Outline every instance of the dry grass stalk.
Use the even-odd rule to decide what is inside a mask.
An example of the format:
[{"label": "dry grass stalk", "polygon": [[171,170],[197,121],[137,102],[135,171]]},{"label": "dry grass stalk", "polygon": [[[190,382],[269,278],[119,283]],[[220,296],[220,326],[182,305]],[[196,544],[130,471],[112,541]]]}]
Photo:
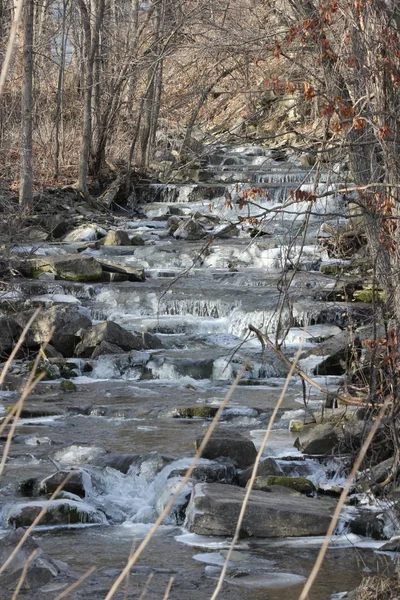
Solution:
[{"label": "dry grass stalk", "polygon": [[391,577],[377,576],[365,578],[357,590],[356,600],[397,600],[400,596],[400,584],[398,576]]},{"label": "dry grass stalk", "polygon": [[229,402],[243,374],[246,367],[246,362],[245,364],[235,379],[221,404],[202,441],[202,442],[197,450],[192,462],[176,491],[168,503],[151,528],[145,539],[142,541],[137,550],[128,560],[126,565],[112,586],[104,600],[111,600],[121,584],[142,553],[148,545],[153,536],[168,514],[179,495],[184,488],[204,450],[221,416],[223,411]]},{"label": "dry grass stalk", "polygon": [[308,595],[320,569],[333,534],[335,530],[345,501],[347,497],[352,483],[365,457],[367,451],[384,416],[388,407],[392,403],[388,399],[382,406],[368,435],[364,442],[358,455],[354,463],[351,471],[340,496],[324,541],[322,545],[313,568],[298,600],[307,600]]},{"label": "dry grass stalk", "polygon": [[174,581],[174,577],[171,577],[168,583],[164,596],[163,595],[163,600],[168,600],[171,589]]},{"label": "dry grass stalk", "polygon": [[67,588],[57,596],[54,600],[60,600],[65,597],[71,592],[82,584],[84,580],[86,580],[96,569],[97,568],[93,566],[87,571],[76,581]]},{"label": "dry grass stalk", "polygon": [[140,595],[139,600],[144,600],[145,597],[150,584],[154,576],[154,573],[150,573],[147,579],[144,587]]},{"label": "dry grass stalk", "polygon": [[257,473],[258,467],[264,450],[270,435],[271,430],[278,413],[280,407],[285,397],[291,377],[293,376],[301,351],[302,347],[300,346],[290,370],[287,376],[279,399],[269,420],[268,426],[261,445],[257,454],[251,476],[247,486],[245,497],[242,504],[234,535],[225,559],[217,585],[212,595],[210,600],[215,600],[220,592],[227,570],[231,556],[239,537],[245,512]]}]

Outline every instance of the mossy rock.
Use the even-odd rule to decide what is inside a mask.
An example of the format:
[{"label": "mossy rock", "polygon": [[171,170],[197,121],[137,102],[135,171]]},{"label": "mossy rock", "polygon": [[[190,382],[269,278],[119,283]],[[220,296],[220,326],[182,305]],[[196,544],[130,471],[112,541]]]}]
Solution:
[{"label": "mossy rock", "polygon": [[[314,492],[316,488],[312,482],[306,478],[300,477],[274,476],[269,476],[266,478],[257,478],[255,479],[263,479],[262,483],[264,488],[264,481],[266,489],[272,486],[278,486],[285,487],[304,494],[310,493]],[[257,489],[263,489],[257,485]]]},{"label": "mossy rock", "polygon": [[72,381],[68,380],[63,380],[60,385],[61,390],[65,392],[73,392],[77,391],[77,387]]},{"label": "mossy rock", "polygon": [[322,264],[320,267],[320,272],[323,274],[328,275],[332,275],[334,276],[343,274],[344,266],[343,264],[339,264],[335,263],[337,264]]},{"label": "mossy rock", "polygon": [[[45,375],[43,379],[46,380],[57,380],[60,376],[60,370],[58,366],[50,363],[46,361],[39,361],[39,362],[36,368],[36,376],[40,375],[40,374],[44,373]],[[34,367],[34,363],[30,361],[27,365],[28,370],[31,371]]]},{"label": "mossy rock", "polygon": [[297,433],[301,431],[303,429],[304,425],[304,421],[296,420],[291,420],[289,424],[289,431],[293,433]]},{"label": "mossy rock", "polygon": [[191,419],[195,418],[204,419],[213,419],[218,410],[218,407],[202,406],[197,407],[178,408],[174,410],[173,418],[182,418]]},{"label": "mossy rock", "polygon": [[386,295],[384,291],[379,289],[373,289],[372,286],[365,286],[363,289],[354,291],[353,298],[358,301],[371,304],[373,302],[378,303],[382,303],[386,301]]}]

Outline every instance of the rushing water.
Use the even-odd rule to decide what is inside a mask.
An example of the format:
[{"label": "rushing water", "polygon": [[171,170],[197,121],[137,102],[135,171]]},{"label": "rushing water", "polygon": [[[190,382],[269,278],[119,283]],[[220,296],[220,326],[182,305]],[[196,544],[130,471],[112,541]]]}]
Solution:
[{"label": "rushing water", "polygon": [[[105,247],[85,253],[105,256],[121,264],[145,267],[146,283],[92,284],[48,283],[31,289],[31,302],[76,302],[96,320],[112,319],[130,331],[157,333],[164,344],[161,350],[100,357],[90,365],[76,360],[77,391],[62,395],[56,383],[41,383],[29,404],[33,413],[19,421],[6,471],[0,484],[3,501],[0,526],[5,534],[6,518],[15,505],[32,501],[17,492],[19,483],[32,477],[42,479],[59,468],[85,467],[86,503],[104,519],[95,526],[78,525],[73,528],[38,528],[35,536],[52,557],[66,562],[78,577],[95,564],[97,572],[69,597],[102,599],[135,545],[143,539],[162,508],[161,497],[170,472],[189,466],[195,440],[209,425],[204,419],[176,418],[185,407],[219,407],[234,377],[246,361],[243,378],[222,418],[222,427],[238,429],[259,445],[288,371],[269,350],[262,355],[256,338],[247,338],[249,323],[273,334],[281,327],[291,326],[284,350],[290,358],[300,343],[309,348],[316,336],[333,335],[346,320],[345,304],[319,301],[317,294],[335,283],[318,273],[320,264],[329,260],[314,239],[322,222],[340,223],[345,204],[340,195],[330,195],[314,205],[305,239],[298,235],[307,203],[287,203],[292,187],[302,184],[302,189],[312,191],[313,173],[300,165],[294,155],[283,161],[274,160],[274,152],[261,148],[218,148],[210,152],[205,164],[213,183],[155,185],[141,191],[142,216],[121,217],[119,226],[146,239],[144,247]],[[173,512],[161,526],[126,583],[126,597],[138,596],[147,584],[146,598],[161,599],[171,577],[175,578],[170,598],[202,600],[211,596],[230,540],[192,536],[179,527]],[[287,600],[297,597],[312,567],[321,539],[301,538],[294,540],[242,540],[234,553],[220,598],[260,600],[265,598]],[[347,534],[343,530],[331,548],[309,598],[323,600],[356,586],[364,571],[390,560],[374,553],[375,542]],[[182,241],[167,235],[167,213],[171,204],[183,214],[234,220],[257,217],[267,209],[260,226],[267,235],[252,239],[245,225],[233,239],[219,239],[220,223],[207,222],[214,243]],[[295,380],[291,383],[264,455],[281,459],[299,456],[288,428],[290,420],[304,417],[302,386]],[[298,461],[294,466],[282,461],[293,474],[306,475],[316,483],[331,481],[342,482],[339,465],[326,467],[312,461]],[[111,454],[149,454],[139,470],[130,469],[125,473],[94,465],[105,451]],[[286,303],[277,311],[282,296],[279,290],[288,264],[299,270],[290,284],[290,311]],[[321,176],[316,192],[331,191],[341,178],[337,174]],[[37,254],[73,252],[76,244],[38,246]],[[64,584],[55,582],[39,598],[53,598]],[[252,206],[240,204],[240,198],[256,186]],[[318,408],[323,396],[311,390],[308,406]],[[321,384],[334,390],[338,383],[337,377],[324,377]],[[4,407],[18,396],[12,392],[1,392]]]}]

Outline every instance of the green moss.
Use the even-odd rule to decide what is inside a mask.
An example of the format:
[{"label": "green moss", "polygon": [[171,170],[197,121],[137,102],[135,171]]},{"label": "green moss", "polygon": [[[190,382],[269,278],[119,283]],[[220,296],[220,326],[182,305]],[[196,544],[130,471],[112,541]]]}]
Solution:
[{"label": "green moss", "polygon": [[384,291],[379,289],[373,289],[372,286],[365,286],[363,289],[354,291],[353,296],[354,299],[361,302],[370,303],[374,302],[377,303],[381,303],[386,301],[386,295]]},{"label": "green moss", "polygon": [[73,392],[77,391],[77,387],[72,381],[68,380],[63,380],[60,385],[60,388],[65,392]]},{"label": "green moss", "polygon": [[[40,361],[36,368],[36,376],[42,373],[46,374],[45,375],[44,379],[49,380],[54,380],[60,378],[60,371],[57,365],[52,364],[46,361]],[[34,362],[30,362],[26,364],[29,371],[31,371],[34,367]]]},{"label": "green moss", "polygon": [[306,478],[300,477],[274,476],[268,476],[266,479],[266,485],[269,486],[277,485],[285,487],[292,489],[301,493],[310,493],[315,491],[315,486],[311,481]]},{"label": "green moss", "polygon": [[190,419],[195,418],[209,419],[214,417],[219,407],[202,406],[197,407],[177,408],[174,413],[173,418],[186,418]]},{"label": "green moss", "polygon": [[337,275],[341,275],[343,272],[343,265],[339,264],[324,264],[320,266],[320,272],[327,275],[332,275],[336,276]]}]

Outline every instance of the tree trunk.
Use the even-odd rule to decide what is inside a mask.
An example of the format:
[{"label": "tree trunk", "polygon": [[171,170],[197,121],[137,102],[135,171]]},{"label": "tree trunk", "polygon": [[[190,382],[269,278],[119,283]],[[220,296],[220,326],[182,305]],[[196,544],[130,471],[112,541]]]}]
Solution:
[{"label": "tree trunk", "polygon": [[22,206],[27,207],[32,206],[33,196],[33,191],[32,138],[33,122],[32,124],[33,108],[33,35],[34,13],[34,4],[33,0],[27,0],[23,12],[23,73],[22,92],[21,115],[21,165],[20,182],[19,201]]}]

